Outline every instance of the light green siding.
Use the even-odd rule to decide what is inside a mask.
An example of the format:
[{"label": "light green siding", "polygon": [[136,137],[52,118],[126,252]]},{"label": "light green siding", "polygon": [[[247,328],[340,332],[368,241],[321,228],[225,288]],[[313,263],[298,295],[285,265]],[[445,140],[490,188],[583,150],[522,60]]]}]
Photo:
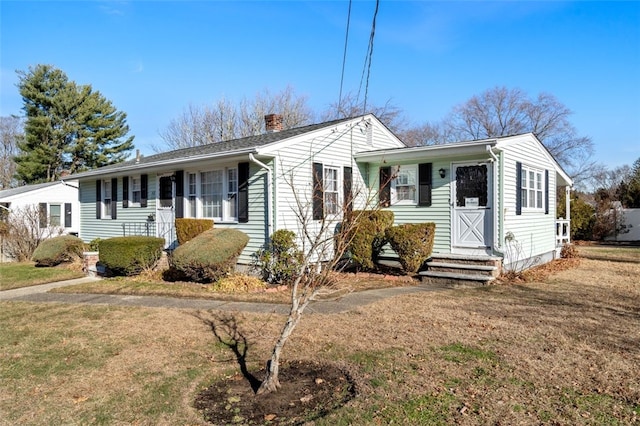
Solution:
[{"label": "light green siding", "polygon": [[[155,191],[156,185],[156,174],[148,174],[148,204],[146,208],[138,207],[122,208],[122,177],[118,177],[117,182],[117,219],[96,219],[96,179],[82,180],[79,183],[79,191],[81,223],[79,236],[84,242],[89,242],[97,238],[103,239],[125,235],[127,226],[138,225],[142,227],[146,224],[147,218],[150,214],[155,214],[156,208]],[[152,225],[150,231],[152,236],[156,235],[155,225]]]}]

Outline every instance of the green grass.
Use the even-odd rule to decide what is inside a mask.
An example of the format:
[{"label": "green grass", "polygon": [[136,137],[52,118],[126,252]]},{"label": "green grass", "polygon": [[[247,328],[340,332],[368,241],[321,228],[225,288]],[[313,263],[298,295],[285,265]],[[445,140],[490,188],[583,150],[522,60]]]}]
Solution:
[{"label": "green grass", "polygon": [[26,262],[24,263],[6,263],[0,264],[0,290],[6,290],[54,282],[83,277],[84,275],[81,271],[66,269],[63,267],[35,267],[33,262]]}]

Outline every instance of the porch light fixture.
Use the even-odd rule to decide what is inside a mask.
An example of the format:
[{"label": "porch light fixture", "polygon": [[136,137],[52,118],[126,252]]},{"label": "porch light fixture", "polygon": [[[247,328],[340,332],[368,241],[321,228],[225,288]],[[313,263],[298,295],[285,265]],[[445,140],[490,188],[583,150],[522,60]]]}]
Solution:
[{"label": "porch light fixture", "polygon": [[444,178],[446,174],[446,170],[444,168],[440,168],[439,170],[439,174],[441,178]]}]

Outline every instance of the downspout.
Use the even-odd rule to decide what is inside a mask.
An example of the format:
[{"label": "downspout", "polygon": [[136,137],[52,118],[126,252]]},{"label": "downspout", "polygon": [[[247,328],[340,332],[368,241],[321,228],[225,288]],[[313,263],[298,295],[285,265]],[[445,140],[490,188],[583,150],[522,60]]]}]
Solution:
[{"label": "downspout", "polygon": [[273,198],[272,177],[272,172],[271,168],[264,163],[254,157],[253,153],[249,153],[249,160],[256,164],[262,168],[267,171],[267,199],[265,204],[266,216],[266,228],[267,232],[266,239],[267,241],[273,233],[272,214],[272,208],[271,206]]},{"label": "downspout", "polygon": [[[502,212],[504,204],[504,178],[503,173],[498,173],[498,168],[502,166],[500,160],[493,151],[491,145],[486,145],[486,149],[491,157],[491,161],[493,164],[493,191],[494,195],[493,199],[494,206],[496,206],[494,215],[493,250],[496,253],[504,255],[504,250],[502,246],[503,236],[504,233],[502,217]],[[500,151],[500,155],[502,156],[502,151]]]}]

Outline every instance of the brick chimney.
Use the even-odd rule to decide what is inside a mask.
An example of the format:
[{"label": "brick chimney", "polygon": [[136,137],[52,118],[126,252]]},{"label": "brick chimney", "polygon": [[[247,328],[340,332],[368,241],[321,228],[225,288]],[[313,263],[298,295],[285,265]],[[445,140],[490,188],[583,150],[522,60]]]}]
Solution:
[{"label": "brick chimney", "polygon": [[283,117],[278,114],[269,114],[264,116],[265,122],[265,127],[267,132],[269,133],[281,131],[283,130]]}]

